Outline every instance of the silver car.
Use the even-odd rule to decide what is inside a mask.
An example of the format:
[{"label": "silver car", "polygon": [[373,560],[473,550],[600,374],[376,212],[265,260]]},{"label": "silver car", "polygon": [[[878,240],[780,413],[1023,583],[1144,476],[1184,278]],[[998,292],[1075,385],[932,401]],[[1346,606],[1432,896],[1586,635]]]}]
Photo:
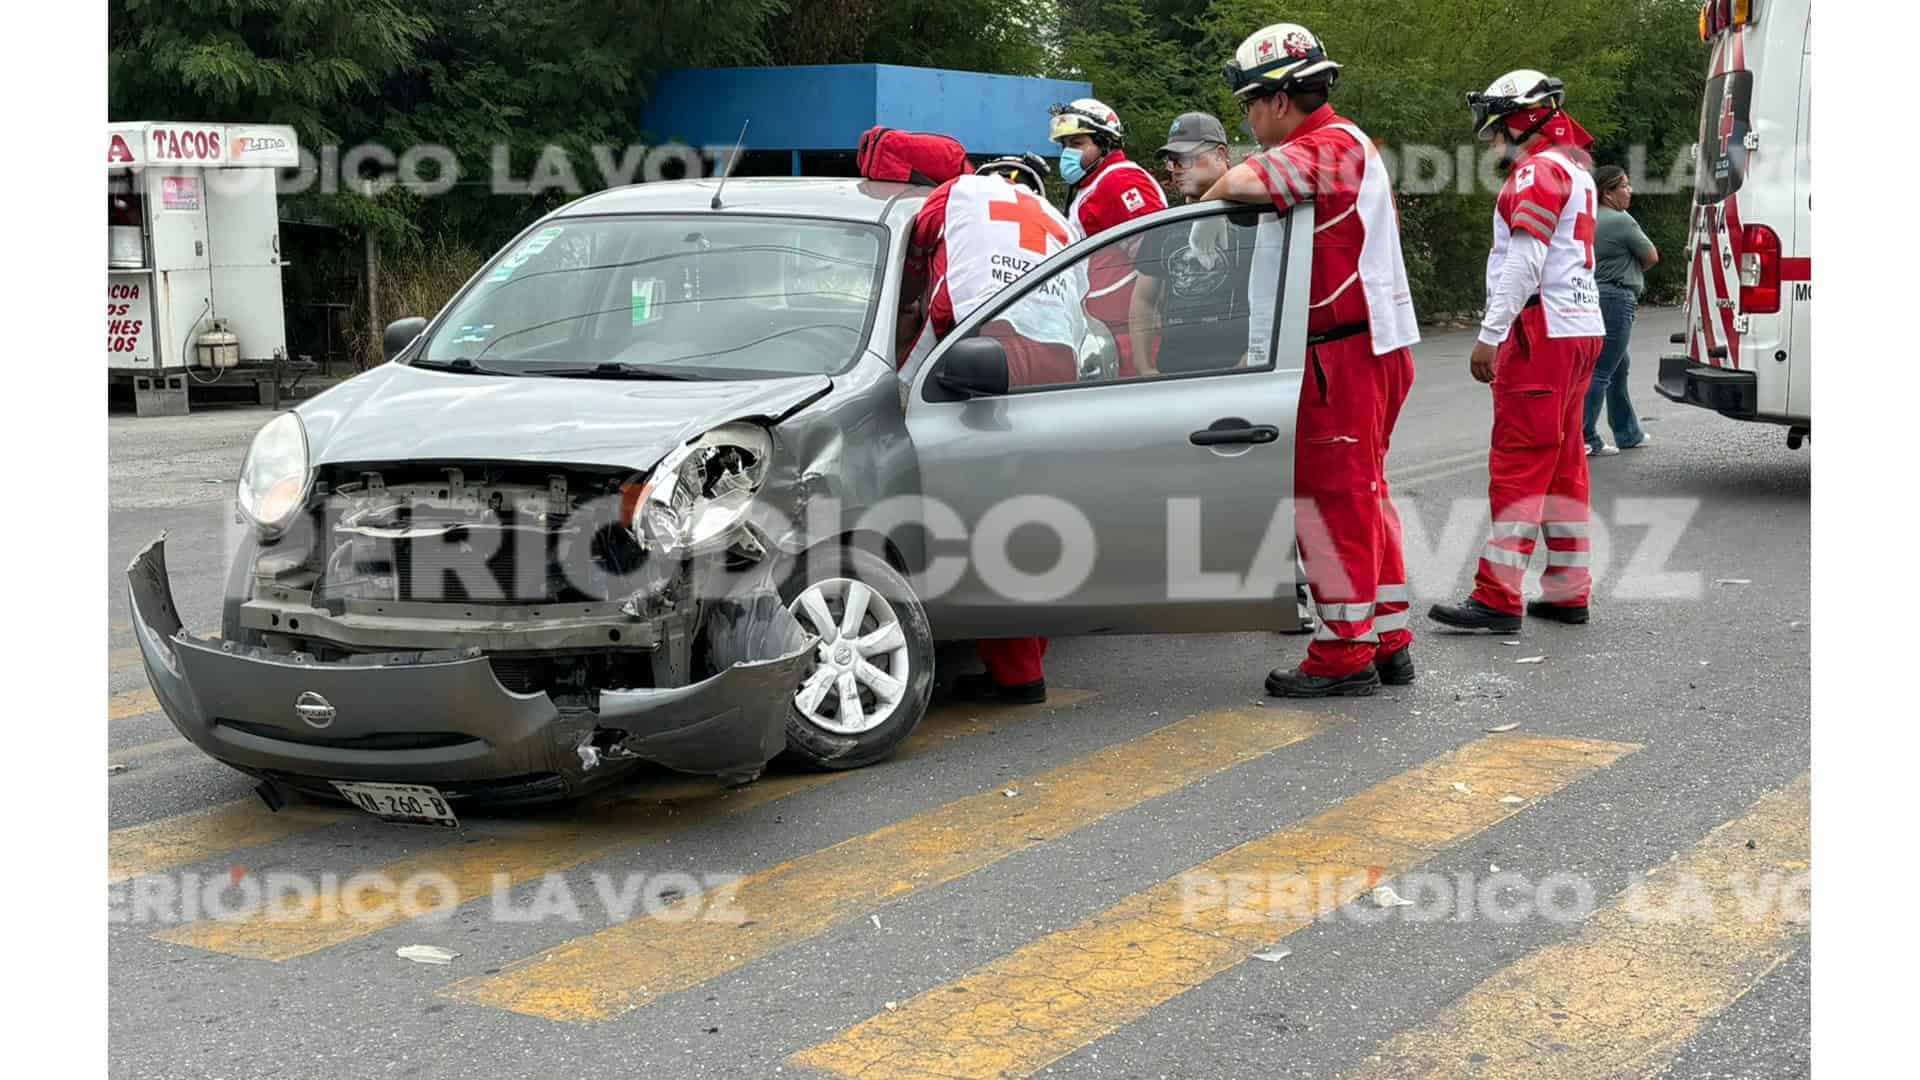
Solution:
[{"label": "silver car", "polygon": [[[169,590],[163,535],[128,570],[137,637],[156,696],[179,731],[211,756],[259,779],[270,804],[290,789],[350,800],[387,818],[451,823],[455,806],[576,796],[646,761],[743,784],[779,756],[820,769],[862,766],[888,757],[919,723],[931,700],[937,639],[1297,629],[1291,498],[1293,419],[1303,364],[1311,211],[1204,204],[1165,211],[1071,246],[1006,287],[902,371],[919,331],[920,290],[906,280],[910,226],[927,188],[855,180],[742,179],[649,184],[593,194],[538,221],[510,244],[432,320],[404,319],[387,332],[390,361],[272,419],[256,436],[240,475],[236,503],[252,529],[232,569],[218,638],[184,632]],[[1157,280],[1166,307],[1143,322],[1087,316],[1069,380],[1023,386],[1018,357],[1059,343],[1022,342],[1014,330],[1038,304],[1094,304],[1115,269]],[[1118,345],[1180,330],[1188,344],[1178,373],[1140,377]]]}]

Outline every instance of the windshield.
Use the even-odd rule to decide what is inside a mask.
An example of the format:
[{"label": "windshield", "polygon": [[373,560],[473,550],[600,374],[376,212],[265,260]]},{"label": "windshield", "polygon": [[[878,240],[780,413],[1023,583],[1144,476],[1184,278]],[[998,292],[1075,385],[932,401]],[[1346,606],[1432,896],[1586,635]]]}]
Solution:
[{"label": "windshield", "polygon": [[779,218],[649,215],[645,216],[563,219],[522,236],[493,263],[437,328],[420,359],[430,365],[467,361],[478,369],[527,375],[606,364],[631,364],[701,379],[840,373],[864,348],[879,288],[884,236],[879,227],[857,223]]}]

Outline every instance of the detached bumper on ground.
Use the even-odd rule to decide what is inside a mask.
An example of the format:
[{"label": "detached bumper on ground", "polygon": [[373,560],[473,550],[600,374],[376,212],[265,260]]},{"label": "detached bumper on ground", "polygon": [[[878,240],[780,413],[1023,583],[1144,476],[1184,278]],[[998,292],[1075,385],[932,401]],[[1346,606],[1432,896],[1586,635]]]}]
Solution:
[{"label": "detached bumper on ground", "polygon": [[372,653],[333,663],[228,641],[197,639],[184,632],[168,583],[164,535],[143,549],[127,569],[134,629],[153,690],[167,716],[187,739],[211,756],[243,771],[296,788],[331,795],[330,780],[431,784],[457,800],[522,801],[571,796],[610,780],[636,760],[731,780],[750,779],[784,748],[787,711],[811,661],[807,637],[771,594],[726,606],[726,632],[769,658],[736,663],[710,678],[675,688],[601,691],[597,708],[559,706],[545,693],[520,694],[504,688],[479,649]]}]

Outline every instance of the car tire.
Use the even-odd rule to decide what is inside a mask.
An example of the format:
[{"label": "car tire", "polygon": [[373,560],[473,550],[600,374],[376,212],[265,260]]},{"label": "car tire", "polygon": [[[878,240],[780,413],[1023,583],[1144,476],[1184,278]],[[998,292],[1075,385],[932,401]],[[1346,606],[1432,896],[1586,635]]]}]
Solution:
[{"label": "car tire", "polygon": [[[810,557],[781,591],[781,597],[810,635],[818,635],[815,666],[788,702],[785,763],[816,771],[859,768],[890,757],[925,717],[934,684],[934,648],[928,616],[908,581],[883,558],[861,548],[842,547],[826,558]],[[862,603],[863,614],[853,642],[842,633],[848,603]],[[860,714],[851,717],[845,708],[842,676],[851,676]]]}]

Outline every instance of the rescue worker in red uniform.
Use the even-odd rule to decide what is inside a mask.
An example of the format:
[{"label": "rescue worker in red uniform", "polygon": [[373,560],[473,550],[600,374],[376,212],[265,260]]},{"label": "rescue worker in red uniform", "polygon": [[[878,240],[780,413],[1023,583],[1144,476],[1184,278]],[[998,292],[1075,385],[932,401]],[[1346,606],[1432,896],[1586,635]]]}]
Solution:
[{"label": "rescue worker in red uniform", "polygon": [[[1044,159],[1032,154],[995,159],[936,187],[918,210],[910,236],[912,263],[904,295],[924,296],[925,344],[900,361],[901,368],[927,352],[959,322],[1009,281],[993,267],[1033,266],[1069,243],[1070,229],[1060,214],[1044,201]],[[1077,381],[1073,346],[1039,333],[1027,335],[1000,319],[981,326],[981,333],[1000,339],[1007,353],[1010,387],[1031,386]],[[1015,196],[1006,185],[1026,191]]]},{"label": "rescue worker in red uniform", "polygon": [[[1066,212],[1073,242],[1098,234],[1125,222],[1167,208],[1166,195],[1149,171],[1128,159],[1121,145],[1126,129],[1115,112],[1097,99],[1085,98],[1052,106],[1048,137],[1063,148],[1058,162],[1059,174],[1071,190]],[[1133,359],[1129,319],[1133,287],[1136,244],[1129,243],[1097,252],[1089,261],[1089,290],[1085,305],[1088,314],[1104,323],[1112,333],[1119,348],[1120,376],[1128,379],[1140,374]]]},{"label": "rescue worker in red uniform", "polygon": [[[935,188],[916,216],[909,246],[916,259],[908,288],[923,280],[929,347],[1009,282],[1004,271],[1011,265],[1029,270],[1070,242],[1068,222],[1044,200],[1043,161],[1033,154],[987,161],[973,175],[959,177]],[[999,339],[1007,355],[1010,387],[1075,382],[1077,377],[1075,344],[1084,336],[1086,318],[1079,296],[1062,296],[1058,304],[1047,304],[1048,292],[1015,306],[1019,314],[983,323],[978,332]],[[950,688],[958,700],[1024,704],[1044,702],[1046,690],[1042,660],[1048,644],[1045,638],[979,640],[978,647],[986,672],[960,675]]]},{"label": "rescue worker in red uniform", "polygon": [[1505,74],[1484,92],[1468,95],[1478,137],[1495,145],[1509,174],[1497,199],[1487,277],[1487,309],[1469,365],[1475,379],[1492,385],[1494,414],[1489,460],[1489,498],[1493,528],[1480,557],[1474,591],[1460,604],[1433,606],[1433,620],[1456,629],[1513,633],[1521,627],[1523,579],[1539,533],[1547,546],[1541,598],[1525,604],[1525,614],[1573,625],[1588,622],[1591,556],[1588,465],[1583,434],[1584,398],[1605,338],[1595,278],[1594,244],[1597,196],[1587,149],[1593,140],[1563,109],[1564,85],[1538,71],[1523,69]]},{"label": "rescue worker in red uniform", "polygon": [[[1367,696],[1382,684],[1407,685],[1415,679],[1400,521],[1391,499],[1384,471],[1392,433],[1415,374],[1410,347],[1419,337],[1401,251],[1397,214],[1386,166],[1368,136],[1326,104],[1340,69],[1309,30],[1294,23],[1266,26],[1242,42],[1226,75],[1262,151],[1227,172],[1204,197],[1275,205],[1283,210],[1311,198],[1315,216],[1305,366],[1297,414],[1294,486],[1297,537],[1320,624],[1299,667],[1275,669],[1265,680],[1268,694],[1287,697]],[[1219,219],[1205,219],[1194,228],[1221,227]]]}]

